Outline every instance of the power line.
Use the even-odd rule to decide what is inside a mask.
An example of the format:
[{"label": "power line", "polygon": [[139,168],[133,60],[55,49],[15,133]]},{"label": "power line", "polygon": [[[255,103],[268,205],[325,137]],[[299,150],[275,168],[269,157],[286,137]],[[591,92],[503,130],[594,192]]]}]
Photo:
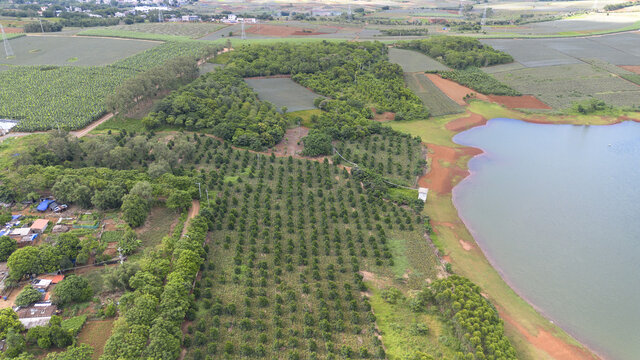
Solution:
[{"label": "power line", "polygon": [[[387,180],[383,178],[382,177],[382,181],[389,185],[402,188],[413,190],[417,190],[415,188],[409,187],[402,185],[396,184]],[[353,165],[355,168],[359,168],[359,165],[345,158],[339,153],[335,147],[333,147],[333,151],[341,158],[348,163]]]}]

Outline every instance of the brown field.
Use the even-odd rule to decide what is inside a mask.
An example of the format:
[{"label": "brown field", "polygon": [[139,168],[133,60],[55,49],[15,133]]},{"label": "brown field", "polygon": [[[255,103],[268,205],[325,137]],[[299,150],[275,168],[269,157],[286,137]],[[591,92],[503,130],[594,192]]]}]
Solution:
[{"label": "brown field", "polygon": [[497,103],[511,109],[517,108],[530,109],[551,109],[551,107],[547,105],[532,95],[512,96],[490,95],[488,97],[490,101]]},{"label": "brown field", "polygon": [[623,66],[619,66],[624,69],[635,73],[640,74],[640,66],[636,65],[621,65]]},{"label": "brown field", "polygon": [[95,349],[92,359],[98,360],[102,354],[104,346],[111,333],[114,319],[109,320],[87,321],[78,336],[78,342],[87,344],[91,346]]},{"label": "brown field", "polygon": [[488,121],[480,115],[471,112],[471,115],[467,117],[458,118],[451,121],[444,125],[447,130],[458,132],[466,130],[476,126],[483,125]]},{"label": "brown field", "polygon": [[5,27],[4,29],[5,33],[21,33],[25,31],[21,28],[19,28]]},{"label": "brown field", "polygon": [[245,32],[258,35],[273,36],[283,37],[290,36],[303,36],[316,35],[327,34],[322,32],[317,32],[313,30],[305,29],[300,27],[288,26],[277,25],[259,24],[251,27]]}]

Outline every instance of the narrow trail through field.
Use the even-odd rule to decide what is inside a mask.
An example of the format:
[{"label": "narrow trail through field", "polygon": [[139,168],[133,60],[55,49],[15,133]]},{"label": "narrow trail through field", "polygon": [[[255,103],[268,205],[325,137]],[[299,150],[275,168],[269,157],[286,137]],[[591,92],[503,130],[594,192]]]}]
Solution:
[{"label": "narrow trail through field", "polygon": [[182,233],[182,236],[186,235],[187,230],[187,226],[189,222],[189,220],[194,218],[195,216],[199,214],[200,208],[200,204],[199,200],[192,200],[192,205],[189,212],[187,220],[185,223]]}]

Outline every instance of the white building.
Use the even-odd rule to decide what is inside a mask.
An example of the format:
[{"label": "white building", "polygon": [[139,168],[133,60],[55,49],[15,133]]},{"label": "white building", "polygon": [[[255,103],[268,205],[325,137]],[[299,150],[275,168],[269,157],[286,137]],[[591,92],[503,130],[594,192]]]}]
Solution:
[{"label": "white building", "polygon": [[418,198],[424,202],[426,202],[428,193],[428,188],[424,188],[420,187],[418,190]]}]

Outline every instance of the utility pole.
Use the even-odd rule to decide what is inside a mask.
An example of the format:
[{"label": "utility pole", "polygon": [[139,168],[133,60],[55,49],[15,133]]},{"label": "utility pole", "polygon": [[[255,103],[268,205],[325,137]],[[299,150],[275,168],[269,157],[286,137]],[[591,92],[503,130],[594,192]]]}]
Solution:
[{"label": "utility pole", "polygon": [[5,52],[7,58],[15,55],[10,45],[3,28],[2,24],[0,24],[0,31],[2,35]]},{"label": "utility pole", "polygon": [[201,199],[201,183],[199,182],[195,183],[198,185],[199,191],[199,199]]},{"label": "utility pole", "polygon": [[41,26],[41,30],[43,34],[44,32],[44,31],[42,23],[40,18],[38,18],[40,26]]},{"label": "utility pole", "polygon": [[207,202],[208,207],[209,205],[209,200],[208,187],[206,190]]},{"label": "utility pole", "polygon": [[241,22],[241,38],[242,40],[246,40],[245,25],[244,17]]}]

